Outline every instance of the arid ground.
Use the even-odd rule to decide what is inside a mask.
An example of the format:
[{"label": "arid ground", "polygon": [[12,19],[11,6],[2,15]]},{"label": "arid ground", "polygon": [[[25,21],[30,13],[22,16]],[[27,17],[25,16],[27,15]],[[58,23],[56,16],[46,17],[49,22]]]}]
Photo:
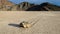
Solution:
[{"label": "arid ground", "polygon": [[[32,12],[20,11],[0,11],[0,34],[60,34],[60,12],[49,12],[51,11],[47,12],[34,12],[30,11]],[[33,22],[31,23],[36,22],[34,20],[40,19],[31,27],[29,28],[23,28],[16,26],[23,21],[31,22],[33,20]],[[37,18],[37,16],[38,16],[38,17]],[[35,19],[36,18],[38,19]],[[9,26],[9,24],[10,24],[10,25]]]}]

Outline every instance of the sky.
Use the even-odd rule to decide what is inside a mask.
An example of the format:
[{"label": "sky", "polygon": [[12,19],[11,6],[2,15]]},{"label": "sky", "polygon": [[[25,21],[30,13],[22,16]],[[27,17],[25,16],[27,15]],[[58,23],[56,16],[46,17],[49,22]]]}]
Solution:
[{"label": "sky", "polygon": [[14,2],[12,3],[18,4],[22,2],[27,2],[36,4],[40,4],[46,2],[47,2],[60,6],[60,0],[7,0],[12,2]]}]

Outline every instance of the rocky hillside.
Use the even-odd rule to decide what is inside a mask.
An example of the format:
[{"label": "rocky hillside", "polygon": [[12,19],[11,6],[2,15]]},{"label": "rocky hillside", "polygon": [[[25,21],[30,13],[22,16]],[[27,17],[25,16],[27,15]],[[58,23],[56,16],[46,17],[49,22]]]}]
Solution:
[{"label": "rocky hillside", "polygon": [[28,10],[27,8],[27,11],[60,11],[60,6],[57,6],[53,4],[46,2],[39,5],[36,5],[32,7],[31,6]]},{"label": "rocky hillside", "polygon": [[31,7],[35,5],[27,2],[23,2],[17,5],[17,7],[18,10],[26,10]]},{"label": "rocky hillside", "polygon": [[11,8],[14,4],[10,2],[7,0],[0,0],[0,10],[4,11],[8,10],[12,9]]},{"label": "rocky hillside", "polygon": [[53,4],[46,2],[39,5],[32,4],[28,2],[23,2],[18,4],[14,4],[6,0],[2,1],[4,0],[1,0],[0,3],[0,12],[1,10],[4,11],[60,11],[60,6],[57,6]]},{"label": "rocky hillside", "polygon": [[[22,2],[22,3],[16,4],[14,5],[13,3],[7,2],[7,0],[6,0],[6,3],[3,4],[1,2],[2,6],[0,5],[3,8],[0,8],[0,10],[4,11],[5,10],[6,11],[7,10],[7,11],[24,11],[27,10],[29,7],[32,7],[34,4],[31,4],[27,2]],[[6,4],[7,3],[7,4]]]}]

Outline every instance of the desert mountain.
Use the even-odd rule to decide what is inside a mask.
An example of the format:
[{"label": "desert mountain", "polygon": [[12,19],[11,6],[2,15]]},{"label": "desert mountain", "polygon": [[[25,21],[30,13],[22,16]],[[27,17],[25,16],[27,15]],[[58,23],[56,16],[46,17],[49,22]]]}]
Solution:
[{"label": "desert mountain", "polygon": [[36,5],[27,9],[27,11],[60,11],[60,6],[57,6],[53,4],[46,2],[39,5]]},{"label": "desert mountain", "polygon": [[27,2],[23,2],[17,5],[17,7],[18,10],[26,10],[30,7],[31,7],[35,5]]},{"label": "desert mountain", "polygon": [[9,10],[14,4],[10,2],[7,0],[0,0],[0,10]]},{"label": "desert mountain", "polygon": [[32,4],[28,2],[23,2],[18,4],[14,4],[10,2],[7,0],[0,0],[0,10],[5,11],[60,11],[60,6],[57,6],[53,4],[46,2],[43,3],[38,5]]}]

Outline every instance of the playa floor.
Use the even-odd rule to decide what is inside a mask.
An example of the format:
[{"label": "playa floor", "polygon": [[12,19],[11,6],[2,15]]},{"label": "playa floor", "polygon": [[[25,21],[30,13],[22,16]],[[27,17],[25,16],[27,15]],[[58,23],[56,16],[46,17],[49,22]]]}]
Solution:
[{"label": "playa floor", "polygon": [[[60,34],[60,12],[33,12],[19,11],[1,11],[0,14],[0,34]],[[22,21],[26,21],[31,22],[32,20],[38,20],[34,18],[37,18],[39,19],[32,27],[28,28],[24,28],[18,27],[18,24],[22,22]],[[36,22],[34,21],[31,23]],[[37,16],[38,16],[39,17],[37,17]],[[9,26],[9,24],[10,24],[10,25]]]}]

